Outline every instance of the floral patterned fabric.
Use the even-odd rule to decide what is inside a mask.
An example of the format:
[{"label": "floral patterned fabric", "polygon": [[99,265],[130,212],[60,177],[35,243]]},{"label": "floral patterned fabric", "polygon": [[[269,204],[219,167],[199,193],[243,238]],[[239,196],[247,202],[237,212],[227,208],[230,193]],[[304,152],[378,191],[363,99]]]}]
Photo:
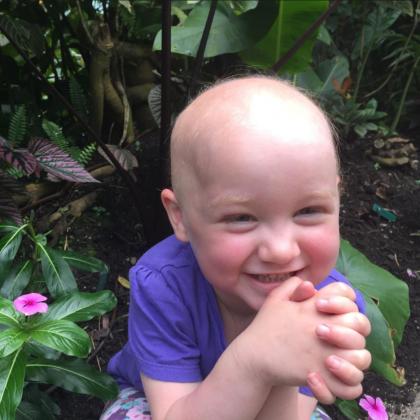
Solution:
[{"label": "floral patterned fabric", "polygon": [[[100,418],[100,420],[152,420],[148,403],[142,392],[130,387],[131,388],[126,388],[120,392],[118,399],[108,404]],[[327,413],[317,406],[312,415],[310,420],[331,420]]]}]

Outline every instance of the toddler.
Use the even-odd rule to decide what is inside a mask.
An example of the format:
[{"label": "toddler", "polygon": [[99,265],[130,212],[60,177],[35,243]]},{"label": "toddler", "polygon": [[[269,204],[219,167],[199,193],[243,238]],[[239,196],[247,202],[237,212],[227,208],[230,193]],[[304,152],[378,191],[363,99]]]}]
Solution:
[{"label": "toddler", "polygon": [[171,167],[172,189],[163,189],[161,198],[175,233],[146,252],[130,272],[131,293],[128,344],[110,360],[109,371],[117,380],[122,390],[117,401],[107,407],[101,419],[206,420],[252,420],[329,418],[317,405],[317,401],[328,404],[337,398],[354,399],[362,393],[363,371],[370,365],[370,354],[364,347],[371,326],[363,313],[363,299],[333,267],[339,252],[339,168],[331,127],[326,116],[313,101],[285,82],[270,77],[254,76],[223,81],[203,92],[178,117],[171,137]]}]

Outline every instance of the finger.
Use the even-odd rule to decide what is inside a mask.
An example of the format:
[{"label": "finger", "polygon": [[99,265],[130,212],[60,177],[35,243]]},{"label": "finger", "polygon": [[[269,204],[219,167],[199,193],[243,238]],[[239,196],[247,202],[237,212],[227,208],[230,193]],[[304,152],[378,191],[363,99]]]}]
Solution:
[{"label": "finger", "polygon": [[281,300],[279,301],[289,300],[297,288],[302,284],[302,280],[295,276],[289,278],[282,283],[281,287],[278,287],[272,290],[268,296],[265,303],[269,302],[275,300],[273,301]]},{"label": "finger", "polygon": [[320,298],[316,300],[316,308],[321,312],[331,314],[337,314],[335,315],[343,314],[351,312],[358,312],[358,307],[356,303],[350,299],[346,297],[342,296],[333,296],[325,298]]},{"label": "finger", "polygon": [[327,320],[328,324],[340,325],[354,330],[366,337],[371,333],[371,327],[369,319],[365,315],[358,312],[350,312],[344,314],[336,315],[332,316]]},{"label": "finger", "polygon": [[360,350],[339,350],[335,352],[340,358],[345,360],[350,363],[358,369],[363,370],[368,369],[371,363],[372,359],[370,352],[365,349]]},{"label": "finger", "polygon": [[330,391],[321,375],[317,372],[310,372],[307,377],[307,383],[312,392],[314,396],[320,403],[325,404],[333,404],[336,398]]},{"label": "finger", "polygon": [[354,290],[348,285],[344,283],[340,282],[334,282],[320,289],[318,293],[320,297],[341,296],[346,297],[354,301],[356,300],[356,295]]},{"label": "finger", "polygon": [[359,369],[350,363],[346,360],[339,357],[335,355],[331,355],[326,358],[325,364],[329,371],[337,378],[342,382],[348,385],[355,386],[361,384],[364,377],[363,371]]},{"label": "finger", "polygon": [[311,282],[307,281],[303,281],[294,291],[290,297],[290,300],[296,302],[300,302],[308,299],[312,297],[316,292],[316,290]]},{"label": "finger", "polygon": [[353,329],[337,325],[325,324],[321,324],[317,326],[315,331],[318,337],[322,340],[333,346],[344,349],[364,349],[366,344],[364,336]]}]

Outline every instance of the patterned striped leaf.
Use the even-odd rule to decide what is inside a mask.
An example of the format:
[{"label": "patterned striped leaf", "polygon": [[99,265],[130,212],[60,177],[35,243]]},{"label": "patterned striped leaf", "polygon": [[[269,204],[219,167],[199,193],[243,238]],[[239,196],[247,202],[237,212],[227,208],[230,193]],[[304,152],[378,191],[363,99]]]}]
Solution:
[{"label": "patterned striped leaf", "polygon": [[22,171],[26,174],[29,175],[37,171],[37,167],[38,165],[34,155],[25,149],[13,149],[7,141],[7,140],[0,136],[0,159],[4,160],[14,167]]},{"label": "patterned striped leaf", "polygon": [[83,183],[90,182],[100,182],[95,179],[78,163],[56,145],[43,138],[32,138],[27,149],[34,155],[42,169],[59,178],[67,181]]},{"label": "patterned striped leaf", "polygon": [[10,176],[4,172],[0,170],[0,191],[2,190],[6,190],[11,193],[16,194],[25,194],[26,192],[22,184],[21,184],[14,178]]},{"label": "patterned striped leaf", "polygon": [[[115,145],[110,144],[106,144],[108,150],[112,153],[115,158],[120,164],[122,168],[128,171],[139,166],[138,163],[137,158],[128,150]],[[105,153],[102,148],[99,148],[98,151],[112,166],[113,164]]]},{"label": "patterned striped leaf", "polygon": [[0,188],[0,219],[9,219],[13,220],[16,224],[20,225],[23,223],[21,214],[16,204],[10,196],[5,191]]}]

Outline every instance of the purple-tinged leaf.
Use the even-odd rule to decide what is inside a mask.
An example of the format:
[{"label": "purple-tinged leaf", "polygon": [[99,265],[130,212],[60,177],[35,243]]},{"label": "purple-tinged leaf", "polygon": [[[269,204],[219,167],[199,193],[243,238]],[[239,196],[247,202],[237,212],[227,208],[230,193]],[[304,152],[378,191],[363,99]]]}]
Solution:
[{"label": "purple-tinged leaf", "polygon": [[13,149],[7,141],[7,140],[0,136],[0,159],[2,159],[14,167],[24,172],[25,174],[29,175],[35,172],[37,168],[37,162],[35,158],[32,153],[25,149]]},{"label": "purple-tinged leaf", "polygon": [[5,190],[10,193],[15,194],[26,194],[26,192],[22,184],[21,184],[14,178],[10,176],[4,172],[0,170],[0,191]]},{"label": "purple-tinged leaf", "polygon": [[11,197],[7,195],[5,191],[0,189],[0,219],[10,219],[18,225],[22,225],[22,217],[18,208],[16,204]]},{"label": "purple-tinged leaf", "polygon": [[[120,164],[122,168],[128,171],[134,168],[138,167],[138,163],[137,159],[129,150],[121,148],[115,145],[110,144],[106,144],[108,150],[112,153],[115,158]],[[98,151],[112,166],[113,164],[105,153],[102,148],[99,148]]]},{"label": "purple-tinged leaf", "polygon": [[42,169],[51,174],[63,180],[82,183],[93,182],[99,182],[90,175],[82,166],[56,145],[43,138],[32,138],[27,149],[34,155]]}]

